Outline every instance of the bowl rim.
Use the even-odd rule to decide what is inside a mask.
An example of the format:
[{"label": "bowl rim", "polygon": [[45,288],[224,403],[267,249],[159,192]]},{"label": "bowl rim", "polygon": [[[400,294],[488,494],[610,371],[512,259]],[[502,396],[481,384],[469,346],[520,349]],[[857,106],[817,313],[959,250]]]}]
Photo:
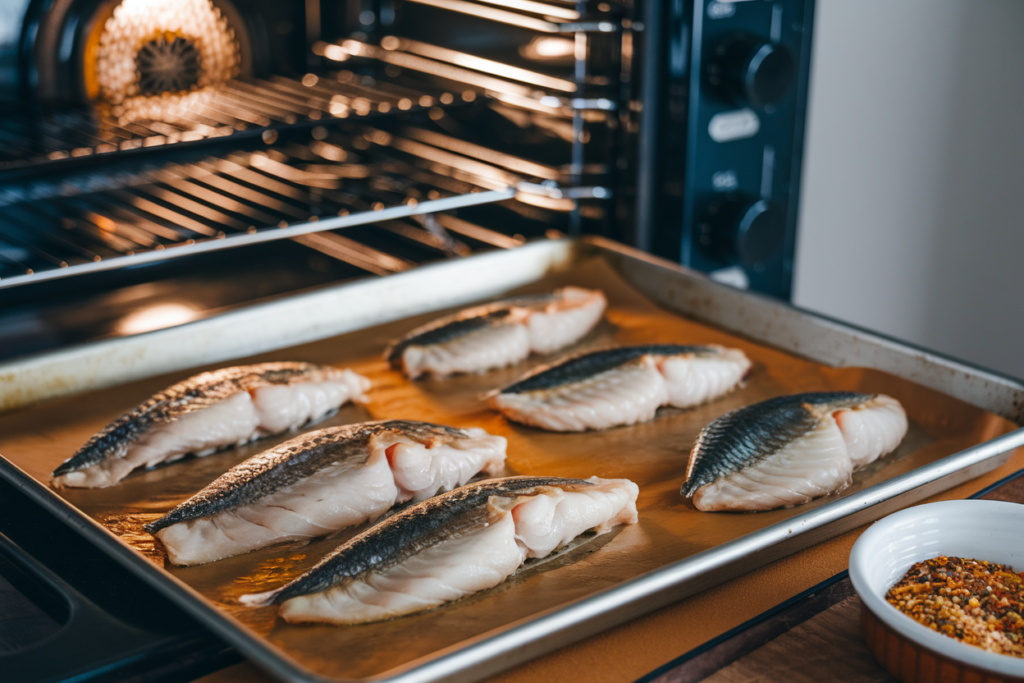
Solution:
[{"label": "bowl rim", "polygon": [[[931,503],[906,508],[878,520],[859,537],[851,551],[849,563],[849,574],[851,581],[863,604],[886,625],[925,649],[984,671],[1010,677],[1024,677],[1024,658],[994,653],[929,629],[887,602],[883,596],[870,591],[864,572],[880,540],[895,526],[922,518],[961,517],[965,514],[1008,515],[1019,518],[1024,538],[1024,505],[1012,502],[983,500],[956,500]],[[927,556],[927,560],[941,555],[936,553]],[[1022,572],[1024,568],[1014,566],[1015,571]],[[900,576],[911,567],[909,563]]]}]

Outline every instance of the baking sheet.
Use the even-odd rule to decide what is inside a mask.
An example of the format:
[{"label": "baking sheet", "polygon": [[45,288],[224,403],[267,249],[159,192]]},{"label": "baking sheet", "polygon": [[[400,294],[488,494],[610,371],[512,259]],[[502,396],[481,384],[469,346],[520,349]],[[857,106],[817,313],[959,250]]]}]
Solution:
[{"label": "baking sheet", "polygon": [[[509,439],[508,474],[626,477],[640,484],[640,523],[591,540],[558,557],[525,569],[501,586],[431,612],[376,624],[348,627],[287,625],[275,619],[275,608],[247,609],[236,604],[238,595],[276,587],[315,563],[323,554],[361,529],[299,547],[267,549],[193,569],[165,567],[161,549],[141,528],[245,458],[288,438],[282,437],[140,473],[107,490],[59,490],[59,495],[222,610],[240,621],[303,670],[333,678],[363,678],[384,674],[485,633],[600,591],[831,502],[833,496],[790,510],[751,514],[699,513],[679,496],[688,451],[699,428],[724,412],[772,396],[801,391],[837,389],[888,393],[905,404],[912,426],[899,451],[858,473],[844,497],[1014,429],[1014,423],[911,382],[875,370],[825,367],[662,311],[632,289],[602,261],[596,260],[542,279],[517,292],[540,292],[565,284],[604,288],[611,303],[606,321],[571,351],[635,343],[718,343],[743,349],[756,365],[746,386],[719,401],[690,411],[663,409],[653,423],[586,434],[554,434],[515,425],[487,409],[479,395],[513,380],[543,358],[484,375],[410,383],[387,367],[379,355],[387,341],[437,314],[407,320],[239,361],[300,360],[351,367],[374,383],[367,406],[347,407],[318,427],[369,419],[408,418],[461,426],[479,426]],[[94,432],[153,393],[208,366],[48,403],[0,417],[0,453],[41,482]]]}]

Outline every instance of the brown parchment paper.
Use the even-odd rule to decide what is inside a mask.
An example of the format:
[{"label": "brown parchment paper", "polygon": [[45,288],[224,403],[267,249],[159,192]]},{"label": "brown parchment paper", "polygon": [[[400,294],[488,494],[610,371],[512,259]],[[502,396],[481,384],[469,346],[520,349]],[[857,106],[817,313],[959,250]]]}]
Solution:
[{"label": "brown parchment paper", "polygon": [[[508,474],[628,478],[640,485],[639,523],[590,540],[552,559],[529,567],[498,587],[432,611],[377,624],[343,627],[312,625],[290,626],[276,619],[276,608],[246,609],[236,602],[239,595],[274,588],[300,573],[361,528],[300,547],[279,546],[199,567],[178,568],[165,564],[162,550],[141,526],[157,518],[235,464],[286,439],[289,435],[132,475],[117,486],[98,490],[59,490],[65,500],[105,526],[138,551],[263,636],[274,647],[310,671],[334,678],[361,678],[378,675],[488,631],[598,591],[828,502],[830,497],[794,509],[751,514],[700,513],[678,495],[689,450],[700,427],[725,412],[775,395],[816,390],[848,390],[886,393],[903,402],[912,423],[907,437],[896,452],[857,474],[846,495],[1014,429],[1013,423],[918,385],[871,369],[824,367],[662,311],[634,291],[601,261],[590,262],[517,291],[539,293],[566,284],[603,288],[611,302],[605,322],[567,353],[616,345],[646,343],[718,343],[743,349],[755,363],[748,384],[719,401],[690,411],[663,409],[652,423],[582,434],[554,434],[510,423],[487,408],[481,394],[508,383],[533,366],[552,358],[533,358],[518,366],[485,374],[411,383],[387,367],[380,354],[389,340],[438,315],[423,316],[253,358],[238,358],[238,363],[297,359],[352,368],[373,380],[367,405],[347,407],[315,428],[369,419],[408,418],[459,426],[477,426],[509,438]],[[0,453],[40,481],[101,427],[157,391],[208,366],[189,371],[59,400],[0,417]]]}]

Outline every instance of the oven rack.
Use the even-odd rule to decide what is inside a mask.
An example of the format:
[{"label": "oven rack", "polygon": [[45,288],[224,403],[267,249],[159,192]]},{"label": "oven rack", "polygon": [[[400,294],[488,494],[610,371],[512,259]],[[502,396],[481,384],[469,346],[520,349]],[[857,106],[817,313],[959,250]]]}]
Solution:
[{"label": "oven rack", "polygon": [[[437,117],[443,109],[463,105],[483,95],[509,106],[560,118],[581,119],[583,112],[613,112],[619,107],[611,88],[588,86],[564,78],[517,67],[419,41],[384,36],[378,44],[350,38],[336,43],[316,42],[312,53],[335,67],[351,59],[362,67],[359,72],[347,69],[304,74],[300,79],[275,74],[265,78],[242,78],[183,94],[131,98],[120,104],[99,103],[40,111],[17,109],[0,115],[0,173],[86,161],[104,155],[147,151],[239,135],[259,135],[271,142],[282,129],[313,126],[332,119],[359,118],[428,110]],[[604,27],[619,25],[601,21]]]},{"label": "oven rack", "polygon": [[118,105],[104,103],[40,112],[20,110],[0,116],[0,172],[35,167],[59,165],[105,155],[164,148],[242,134],[259,135],[271,142],[283,128],[310,127],[334,118],[357,118],[428,109],[432,107],[463,103],[467,99],[427,83],[406,80],[399,84],[344,70],[292,78],[276,75],[267,78],[237,79],[186,94],[134,98]]},{"label": "oven rack", "polygon": [[[376,42],[363,39],[350,38],[331,43],[319,41],[313,45],[313,53],[333,63],[353,62],[390,67],[391,73],[398,74],[405,70],[417,73],[417,79],[425,76],[440,81],[451,90],[459,91],[461,99],[471,101],[481,94],[513,106],[560,116],[572,116],[574,112],[587,110],[614,111],[619,107],[613,92],[614,88],[602,81],[588,83],[585,79],[567,78],[536,70],[519,67],[418,40],[386,35]],[[441,103],[450,104],[451,100],[445,98]]]},{"label": "oven rack", "polygon": [[[307,130],[288,130],[269,144],[260,138],[245,146],[233,145],[223,153],[117,170],[106,175],[96,172],[47,183],[37,182],[0,187],[0,289],[260,243],[289,239],[372,274],[383,275],[411,268],[416,262],[395,254],[390,242],[414,242],[433,257],[457,257],[472,252],[460,240],[507,249],[523,241],[444,213],[456,209],[514,199],[545,210],[572,211],[578,198],[607,198],[611,191],[601,186],[565,187],[563,170],[467,143],[412,124],[393,126],[389,130],[357,121],[341,121]],[[333,231],[363,225],[377,226],[373,239],[355,239]]]}]

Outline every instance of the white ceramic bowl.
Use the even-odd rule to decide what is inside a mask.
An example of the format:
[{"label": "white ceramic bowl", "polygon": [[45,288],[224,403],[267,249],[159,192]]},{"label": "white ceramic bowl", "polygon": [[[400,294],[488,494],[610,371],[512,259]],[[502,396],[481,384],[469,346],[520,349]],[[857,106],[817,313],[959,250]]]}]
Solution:
[{"label": "white ceramic bowl", "polygon": [[[918,674],[908,675],[922,660],[920,652],[913,652],[915,645],[925,650],[929,660],[938,658],[939,668],[951,666],[948,660],[961,663],[978,673],[986,673],[1005,680],[1024,679],[1024,659],[992,653],[936,632],[918,623],[883,599],[889,588],[901,579],[914,563],[943,555],[978,559],[1012,566],[1017,572],[1024,571],[1024,504],[979,500],[964,500],[933,503],[909,508],[890,515],[875,523],[858,540],[851,551],[849,571],[851,580],[865,607],[892,632],[902,641],[899,649],[891,642],[888,655],[869,644],[875,654],[890,671],[906,681],[931,677]],[[870,626],[864,623],[865,632],[870,632]],[[881,641],[884,635],[880,633],[875,640]]]}]

